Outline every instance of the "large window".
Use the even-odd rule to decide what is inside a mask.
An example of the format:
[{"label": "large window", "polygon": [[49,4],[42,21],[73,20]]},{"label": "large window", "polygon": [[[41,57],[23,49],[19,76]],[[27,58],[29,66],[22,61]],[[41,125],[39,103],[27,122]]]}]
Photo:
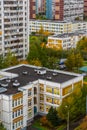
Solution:
[{"label": "large window", "polygon": [[51,103],[52,103],[52,98],[48,96],[46,96],[46,102]]},{"label": "large window", "polygon": [[44,104],[40,103],[40,111],[44,112]]},{"label": "large window", "polygon": [[60,93],[59,89],[58,88],[54,88],[54,94],[59,95]]},{"label": "large window", "polygon": [[44,101],[44,95],[42,94],[40,94],[40,101]]},{"label": "large window", "polygon": [[28,102],[28,106],[29,108],[32,104],[32,99],[29,99]]},{"label": "large window", "polygon": [[12,101],[12,107],[15,107],[23,104],[23,98],[19,98],[17,99]]},{"label": "large window", "polygon": [[42,84],[40,84],[40,92],[43,92],[44,90],[44,85]]},{"label": "large window", "polygon": [[17,110],[12,113],[12,118],[15,118],[20,116],[23,115],[23,108],[22,108],[18,110]]},{"label": "large window", "polygon": [[53,102],[54,104],[59,105],[60,104],[60,100],[55,98],[54,97]]},{"label": "large window", "polygon": [[72,85],[68,86],[62,90],[62,92],[63,96],[67,94],[72,92]]},{"label": "large window", "polygon": [[32,94],[32,89],[29,89],[28,92],[28,96],[31,96]]},{"label": "large window", "polygon": [[46,87],[46,92],[51,93],[52,93],[52,88],[49,86]]},{"label": "large window", "polygon": [[48,112],[51,106],[47,105],[46,106],[46,112]]},{"label": "large window", "polygon": [[28,118],[31,118],[32,116],[32,109],[29,109],[28,112]]},{"label": "large window", "polygon": [[15,123],[14,122],[12,127],[14,127],[12,129],[14,130],[18,128],[23,125],[23,120],[20,120]]}]

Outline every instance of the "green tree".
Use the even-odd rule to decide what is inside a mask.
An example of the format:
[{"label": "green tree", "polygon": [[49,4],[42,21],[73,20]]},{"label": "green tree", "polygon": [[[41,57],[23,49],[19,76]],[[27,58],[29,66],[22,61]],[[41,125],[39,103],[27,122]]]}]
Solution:
[{"label": "green tree", "polygon": [[87,90],[87,86],[85,86],[81,88],[78,86],[73,92],[71,95],[64,99],[61,105],[58,109],[58,113],[61,118],[67,120],[67,115],[69,110],[69,117],[70,121],[72,121],[76,119],[81,117],[81,116],[85,115],[86,111],[86,98]]},{"label": "green tree", "polygon": [[84,59],[87,59],[87,37],[83,37],[80,41],[78,41],[76,49],[79,50]]},{"label": "green tree", "polygon": [[66,62],[65,63],[66,67],[70,70],[72,71],[74,68],[78,68],[77,69],[83,65],[83,60],[81,54],[77,52],[72,52],[67,58]]},{"label": "green tree", "polygon": [[87,52],[87,37],[83,37],[80,41],[78,41],[77,45],[77,49],[82,50],[86,50]]},{"label": "green tree", "polygon": [[4,59],[2,55],[0,55],[0,69],[3,69],[4,67]]},{"label": "green tree", "polygon": [[49,111],[46,117],[47,117],[47,119],[52,125],[53,126],[55,127],[59,125],[61,121],[61,120],[58,116],[58,114],[56,108],[51,107],[49,110]]},{"label": "green tree", "polygon": [[37,66],[42,66],[41,61],[40,63],[39,59],[32,59],[34,60],[30,60],[29,64]]},{"label": "green tree", "polygon": [[6,130],[6,128],[4,128],[4,126],[1,122],[0,126],[0,130]]},{"label": "green tree", "polygon": [[48,60],[47,64],[48,62],[47,67],[51,69],[55,69],[56,67],[57,58],[55,57],[48,57]]},{"label": "green tree", "polygon": [[13,66],[18,64],[18,61],[15,55],[13,54],[11,54],[13,53],[9,50],[5,58],[4,59],[4,63],[3,63],[5,67],[8,67]]}]

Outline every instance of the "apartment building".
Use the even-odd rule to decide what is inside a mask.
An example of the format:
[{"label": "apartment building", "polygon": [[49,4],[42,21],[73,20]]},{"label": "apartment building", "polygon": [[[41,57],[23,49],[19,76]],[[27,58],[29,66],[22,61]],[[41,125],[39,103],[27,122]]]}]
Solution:
[{"label": "apartment building", "polygon": [[84,0],[84,16],[87,17],[87,0]]},{"label": "apartment building", "polygon": [[29,7],[26,5],[30,4],[28,2],[28,0],[0,0],[0,55],[1,53],[4,57],[8,52],[8,49],[10,49],[10,51],[16,55],[19,59],[25,59],[25,57],[26,57],[29,50],[29,40],[28,42],[29,34],[29,18],[28,20],[29,16],[29,9],[28,11]]},{"label": "apartment building", "polygon": [[87,37],[87,31],[86,33],[82,33],[76,32],[75,33],[71,33],[67,34],[66,32],[66,34],[62,34],[50,36],[48,38],[48,42],[46,46],[48,48],[52,48],[58,50],[62,50],[60,49],[67,50],[68,50],[72,48],[76,48],[76,46],[79,40],[83,38],[84,36]]},{"label": "apartment building", "polygon": [[46,7],[45,9],[46,2],[45,4],[46,0],[36,0],[36,14],[40,14],[45,15]]},{"label": "apartment building", "polygon": [[26,130],[26,126],[30,123],[37,114],[41,114],[42,115],[47,114],[51,106],[52,106],[55,108],[59,107],[63,99],[69,95],[75,88],[80,87],[83,85],[83,76],[79,74],[72,73],[56,70],[52,70],[45,68],[38,67],[27,65],[20,65],[12,67],[0,71],[0,119],[6,128],[6,130]]},{"label": "apartment building", "polygon": [[56,34],[61,34],[68,33],[79,32],[77,31],[81,32],[85,32],[87,29],[87,22],[82,21],[74,22],[76,21],[70,22],[72,21],[65,22],[67,21],[62,21],[48,20],[32,20],[32,18],[29,22],[30,26],[29,31],[30,33],[34,32],[38,32],[40,30],[41,26],[43,27],[44,31],[46,31]]},{"label": "apartment building", "polygon": [[84,4],[84,0],[46,0],[46,15],[47,19],[51,19],[55,20],[53,19],[58,20],[75,20],[78,16],[79,19],[83,19],[83,14],[84,10],[83,12]]},{"label": "apartment building", "polygon": [[30,19],[35,19],[36,17],[36,0],[29,0],[29,8],[30,14],[29,15]]}]

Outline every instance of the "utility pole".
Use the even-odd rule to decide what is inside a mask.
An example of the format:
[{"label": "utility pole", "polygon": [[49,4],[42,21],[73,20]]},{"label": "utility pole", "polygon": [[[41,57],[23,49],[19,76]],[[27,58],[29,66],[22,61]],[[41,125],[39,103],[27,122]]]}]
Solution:
[{"label": "utility pole", "polygon": [[87,115],[87,94],[86,96],[86,117]]},{"label": "utility pole", "polygon": [[69,130],[69,111],[68,109],[68,113],[67,122],[67,130]]},{"label": "utility pole", "polygon": [[69,130],[69,107],[68,106],[64,106],[66,107],[68,111],[67,112],[67,130]]}]

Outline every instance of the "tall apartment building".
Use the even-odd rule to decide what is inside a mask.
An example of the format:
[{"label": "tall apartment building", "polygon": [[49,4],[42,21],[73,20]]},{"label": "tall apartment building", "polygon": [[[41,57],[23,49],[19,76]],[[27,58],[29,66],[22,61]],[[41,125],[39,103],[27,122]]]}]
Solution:
[{"label": "tall apartment building", "polygon": [[52,0],[46,0],[46,18],[49,19],[53,19],[53,15],[52,4]]},{"label": "tall apartment building", "polygon": [[87,18],[87,0],[84,0],[84,16],[86,16]]},{"label": "tall apartment building", "polygon": [[10,50],[10,51],[16,55],[19,59],[25,59],[25,57],[26,57],[29,50],[29,43],[28,39],[29,35],[28,31],[29,32],[28,28],[29,24],[29,18],[28,20],[29,14],[29,9],[28,11],[29,7],[26,5],[30,4],[28,2],[28,0],[0,0],[0,54],[3,54],[4,57],[7,53],[9,48]]},{"label": "tall apartment building", "polygon": [[46,2],[45,4],[46,0],[36,0],[36,14],[40,14],[45,15],[45,6]]},{"label": "tall apartment building", "polygon": [[46,0],[46,15],[47,19],[63,20],[73,20],[77,18],[78,17],[81,19],[83,19],[83,14],[84,0]]},{"label": "tall apartment building", "polygon": [[35,19],[36,17],[36,0],[29,0],[29,8],[30,14],[29,15],[30,19]]},{"label": "tall apartment building", "polygon": [[26,126],[30,123],[37,114],[41,114],[42,115],[47,114],[51,106],[52,106],[55,108],[59,107],[63,99],[70,95],[73,91],[73,89],[77,88],[78,87],[82,87],[83,83],[83,76],[79,74],[72,73],[56,70],[50,70],[46,68],[37,67],[33,66],[25,65],[19,65],[14,67],[13,67],[0,71],[0,120],[4,125],[6,129],[7,130],[26,130]]}]

